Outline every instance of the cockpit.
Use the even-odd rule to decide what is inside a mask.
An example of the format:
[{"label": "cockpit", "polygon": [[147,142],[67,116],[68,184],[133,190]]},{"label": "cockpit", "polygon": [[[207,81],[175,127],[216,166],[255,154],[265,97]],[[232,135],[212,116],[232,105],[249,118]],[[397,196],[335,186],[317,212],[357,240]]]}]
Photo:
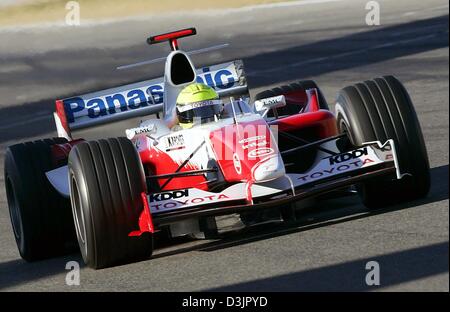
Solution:
[{"label": "cockpit", "polygon": [[[216,100],[204,101],[201,103],[195,103],[189,104],[189,106],[177,108],[178,112],[179,126],[184,129],[190,128],[211,123],[217,123],[226,119],[239,118],[246,115],[256,114],[255,113],[250,106],[248,98],[235,100],[231,99],[224,103],[222,100]],[[171,129],[176,131],[178,127]]]}]

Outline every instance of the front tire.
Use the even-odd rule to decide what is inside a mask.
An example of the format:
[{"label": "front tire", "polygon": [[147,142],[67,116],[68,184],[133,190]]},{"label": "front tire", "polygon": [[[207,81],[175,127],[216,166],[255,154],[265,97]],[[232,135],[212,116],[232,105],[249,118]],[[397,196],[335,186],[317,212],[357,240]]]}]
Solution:
[{"label": "front tire", "polygon": [[134,237],[127,236],[132,232],[139,229],[138,222],[140,215],[144,208],[140,193],[146,192],[146,186],[144,173],[140,158],[132,142],[124,138],[111,139],[79,143],[73,148],[69,156],[69,172],[72,208],[77,236],[83,260],[90,267],[98,269],[129,262],[142,260],[150,257],[153,249],[153,236],[149,233],[144,233],[140,236]]},{"label": "front tire", "polygon": [[409,94],[399,80],[392,76],[378,78],[349,86],[340,91],[336,105],[336,112],[338,127],[341,133],[346,132],[353,144],[358,146],[365,142],[374,141],[379,141],[383,143],[389,139],[394,139],[401,173],[408,173],[412,176],[407,176],[399,180],[371,180],[360,185],[359,192],[365,205],[371,208],[377,208],[401,202],[417,199],[426,196],[430,187],[429,163],[426,148],[418,119],[411,100]]}]

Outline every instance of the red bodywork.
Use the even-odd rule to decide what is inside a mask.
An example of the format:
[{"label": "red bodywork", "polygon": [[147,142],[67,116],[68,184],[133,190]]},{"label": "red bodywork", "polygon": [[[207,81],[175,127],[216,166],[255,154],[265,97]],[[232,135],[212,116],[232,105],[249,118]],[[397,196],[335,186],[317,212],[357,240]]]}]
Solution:
[{"label": "red bodywork", "polygon": [[66,164],[67,164],[67,160],[70,152],[73,147],[74,146],[79,143],[85,141],[82,139],[77,139],[66,143],[53,145],[51,148],[52,160],[53,165],[56,167],[62,166]]},{"label": "red bodywork", "polygon": [[[165,153],[159,153],[154,149],[148,149],[140,152],[140,157],[144,166],[151,175],[157,175],[170,174],[176,172],[186,172],[199,169],[190,165],[179,168],[180,167],[170,156]],[[161,188],[161,186],[165,185],[164,190],[170,190],[186,188],[187,186],[194,185],[198,188],[203,190],[207,190],[207,185],[203,183],[207,180],[201,175],[197,176],[190,176],[174,178],[169,181],[166,179],[159,179],[158,182]],[[153,190],[149,190],[150,193]]]},{"label": "red bodywork", "polygon": [[[264,121],[256,121],[256,122],[233,124],[220,129],[211,133],[210,137],[213,149],[214,149],[217,161],[226,182],[231,183],[243,181],[253,181],[252,170],[266,155],[259,155],[255,157],[250,157],[251,153],[257,149],[272,149],[274,154],[278,153],[277,147],[271,135],[271,132]],[[265,136],[264,140],[249,142],[245,141],[254,135]],[[240,172],[236,172],[235,163],[237,159],[241,165]],[[232,139],[226,134],[233,133]],[[258,143],[260,146],[254,146],[254,143]],[[259,130],[251,131],[255,129]]]},{"label": "red bodywork", "polygon": [[[313,89],[305,91],[301,90],[285,94],[287,105],[297,105],[303,108],[303,112],[269,122],[269,126],[277,126],[279,131],[292,133],[306,130],[314,136],[314,141],[324,139],[338,134],[335,117],[329,110],[320,109],[318,99],[317,90]],[[227,126],[217,131],[212,132],[210,138],[216,153],[216,158],[226,181],[231,183],[235,182],[252,180],[251,171],[255,164],[261,161],[261,157],[252,158],[247,155],[253,149],[243,149],[239,141],[247,138],[249,133],[241,130],[247,128],[245,123],[240,123],[238,126],[234,125]],[[186,172],[199,169],[188,165],[180,169],[178,164],[173,161],[167,154],[157,152],[153,149],[148,149],[140,153],[143,165],[149,169],[148,171],[155,175],[169,174],[174,173],[178,168],[180,172]],[[159,179],[159,185],[164,186],[164,190],[170,190],[190,188],[198,188],[204,190],[208,190],[208,186],[203,175],[172,178],[166,185],[167,179]],[[251,124],[256,128],[265,127],[264,134],[268,138],[266,147],[273,148],[275,153],[278,152],[277,146],[270,134],[271,130],[262,122],[252,122]],[[235,169],[233,159],[235,153],[240,160],[242,165],[242,173],[238,174]],[[225,137],[224,133],[234,133],[233,137],[228,136],[226,140],[222,139]]]},{"label": "red bodywork", "polygon": [[301,90],[285,94],[287,105],[298,105],[302,107],[304,106],[304,111],[298,114],[275,120],[269,123],[271,125],[277,125],[279,131],[291,132],[304,129],[309,129],[315,132],[316,140],[318,140],[337,135],[338,131],[334,114],[327,110],[320,109],[317,90],[315,89],[305,91]]},{"label": "red bodywork", "polygon": [[172,51],[178,50],[178,44],[177,39],[189,36],[196,35],[196,29],[194,28],[187,28],[189,29],[185,29],[169,33],[161,34],[162,35],[153,36],[147,39],[147,43],[149,44],[153,44],[160,43],[165,41],[169,41]]}]

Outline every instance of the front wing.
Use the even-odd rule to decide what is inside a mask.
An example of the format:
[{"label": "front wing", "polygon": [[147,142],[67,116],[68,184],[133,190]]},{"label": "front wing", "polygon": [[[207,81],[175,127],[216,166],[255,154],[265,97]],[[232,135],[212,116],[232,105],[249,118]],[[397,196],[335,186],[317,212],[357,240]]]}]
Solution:
[{"label": "front wing", "polygon": [[185,219],[203,216],[215,216],[260,209],[272,208],[310,197],[312,197],[369,179],[378,176],[389,176],[399,179],[403,176],[400,172],[395,151],[395,146],[393,140],[388,140],[383,144],[379,142],[370,142],[359,148],[343,153],[319,158],[310,169],[302,173],[289,173],[282,177],[269,182],[256,184],[246,181],[232,185],[219,192],[210,192],[194,188],[151,194],[147,196],[148,204],[154,224],[158,226],[175,222]]}]

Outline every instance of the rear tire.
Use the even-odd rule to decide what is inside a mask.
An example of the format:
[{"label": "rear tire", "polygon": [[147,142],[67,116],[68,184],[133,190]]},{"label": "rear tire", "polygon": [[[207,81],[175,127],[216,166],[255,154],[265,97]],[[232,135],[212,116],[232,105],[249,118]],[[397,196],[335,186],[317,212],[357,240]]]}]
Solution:
[{"label": "rear tire", "polygon": [[5,155],[4,178],[7,198],[14,235],[21,257],[27,261],[34,261],[62,255],[72,251],[76,245],[75,240],[75,235],[69,200],[62,197],[51,185],[44,173],[55,168],[51,154],[51,145],[67,143],[66,139],[56,138],[18,144],[8,147]]},{"label": "rear tire", "polygon": [[429,163],[426,148],[418,119],[412,103],[408,93],[399,80],[392,76],[378,78],[349,86],[340,91],[336,105],[336,113],[338,125],[340,132],[347,132],[353,145],[360,145],[364,142],[373,141],[379,141],[383,143],[389,139],[394,139],[401,172],[412,174],[399,180],[376,179],[360,184],[359,191],[365,205],[371,208],[377,208],[401,202],[417,199],[426,196],[430,187]]},{"label": "rear tire", "polygon": [[73,148],[69,156],[69,171],[72,207],[78,241],[84,262],[90,267],[98,269],[129,262],[142,260],[150,257],[153,249],[153,236],[149,233],[144,233],[140,236],[130,237],[129,233],[139,229],[138,223],[140,215],[144,208],[140,193],[146,192],[145,176],[140,158],[132,142],[124,138],[111,139],[79,143]]}]

